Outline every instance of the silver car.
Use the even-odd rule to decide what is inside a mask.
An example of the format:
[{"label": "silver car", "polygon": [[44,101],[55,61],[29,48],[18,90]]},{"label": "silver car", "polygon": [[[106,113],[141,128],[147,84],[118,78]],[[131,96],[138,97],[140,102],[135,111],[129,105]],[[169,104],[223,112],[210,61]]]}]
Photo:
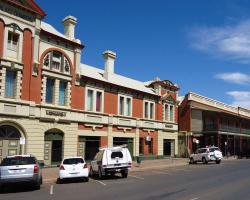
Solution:
[{"label": "silver car", "polygon": [[43,165],[44,164],[39,164],[37,160],[34,156],[30,155],[17,155],[13,156],[8,156],[2,160],[0,167],[0,189],[2,189],[3,185],[11,184],[16,183],[29,183],[36,189],[40,189],[40,185],[42,184],[42,174],[41,169]]}]

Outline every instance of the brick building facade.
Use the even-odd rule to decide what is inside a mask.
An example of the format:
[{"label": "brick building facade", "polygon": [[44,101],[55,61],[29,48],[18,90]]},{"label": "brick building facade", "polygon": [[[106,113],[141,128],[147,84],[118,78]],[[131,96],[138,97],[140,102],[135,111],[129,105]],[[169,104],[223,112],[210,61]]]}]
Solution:
[{"label": "brick building facade", "polygon": [[44,160],[46,165],[52,165],[58,163],[63,157],[79,155],[84,156],[87,160],[91,160],[100,146],[112,146],[126,144],[134,157],[139,155],[155,157],[172,156],[178,154],[178,110],[177,106],[178,86],[170,81],[157,78],[152,81],[142,82],[114,73],[116,54],[110,50],[103,53],[104,61],[103,69],[98,68],[81,63],[82,51],[84,46],[80,40],[75,38],[75,27],[77,23],[77,19],[71,16],[63,18],[64,34],[60,33],[52,26],[44,22],[45,12],[32,0],[23,1],[3,0],[0,4],[0,117],[0,159],[7,155],[32,153],[40,160]]}]

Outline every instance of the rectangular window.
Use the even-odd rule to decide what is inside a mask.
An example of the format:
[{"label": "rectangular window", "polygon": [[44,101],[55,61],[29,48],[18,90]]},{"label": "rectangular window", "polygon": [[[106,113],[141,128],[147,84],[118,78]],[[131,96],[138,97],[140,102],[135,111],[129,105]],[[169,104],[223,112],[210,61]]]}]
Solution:
[{"label": "rectangular window", "polygon": [[174,121],[174,106],[171,105],[170,108],[170,121]]},{"label": "rectangular window", "polygon": [[86,106],[87,111],[100,112],[104,111],[103,110],[103,92],[98,90],[92,89],[87,89],[87,97],[86,102],[87,100],[86,104],[87,108]]},{"label": "rectangular window", "polygon": [[144,101],[144,118],[149,119],[154,119],[155,117],[154,118],[155,112],[155,104],[154,102]]},{"label": "rectangular window", "polygon": [[119,115],[127,116],[131,116],[132,114],[132,98],[130,97],[119,95]]},{"label": "rectangular window", "polygon": [[54,89],[54,81],[53,79],[49,79],[48,77],[46,84],[46,103],[53,103]]},{"label": "rectangular window", "polygon": [[6,70],[6,75],[5,90],[5,97],[10,98],[14,98],[15,93],[14,90],[15,92],[16,78],[16,72],[14,71]]},{"label": "rectangular window", "polygon": [[149,111],[148,106],[148,102],[145,102],[144,115],[145,118],[148,118],[148,113]]},{"label": "rectangular window", "polygon": [[15,33],[11,32],[8,32],[8,41],[7,48],[10,50],[17,52],[18,50],[18,45],[19,35]]},{"label": "rectangular window", "polygon": [[101,112],[102,97],[102,92],[97,91],[96,94],[96,110],[97,112]]},{"label": "rectangular window", "polygon": [[93,97],[93,90],[88,90],[87,97],[87,111],[93,111],[93,100],[94,102]]},{"label": "rectangular window", "polygon": [[124,97],[120,96],[119,101],[119,115],[124,115]]},{"label": "rectangular window", "polygon": [[65,105],[65,101],[66,103],[65,99],[66,95],[65,96],[66,92],[67,84],[68,83],[60,81],[59,90],[59,105],[63,105],[61,106]]},{"label": "rectangular window", "polygon": [[164,106],[164,120],[167,121],[168,121],[169,116],[168,118],[169,111],[168,113],[168,111],[169,107],[166,103]]}]

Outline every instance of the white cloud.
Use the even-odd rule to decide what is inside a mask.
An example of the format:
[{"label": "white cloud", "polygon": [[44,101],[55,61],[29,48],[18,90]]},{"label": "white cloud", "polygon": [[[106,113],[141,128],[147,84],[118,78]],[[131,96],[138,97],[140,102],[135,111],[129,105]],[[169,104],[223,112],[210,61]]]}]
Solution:
[{"label": "white cloud", "polygon": [[233,98],[233,100],[232,104],[236,106],[240,106],[241,107],[250,109],[250,92],[246,91],[231,91],[226,93]]},{"label": "white cloud", "polygon": [[227,82],[229,82],[239,84],[249,84],[250,82],[250,77],[249,75],[238,72],[233,72],[235,73],[225,73],[217,74],[216,73],[215,78],[223,80]]},{"label": "white cloud", "polygon": [[191,44],[195,49],[207,52],[215,56],[223,56],[224,59],[239,61],[237,62],[248,64],[250,63],[250,19],[248,19],[239,23],[235,25],[219,27],[200,27],[192,29],[190,36],[191,40]]}]

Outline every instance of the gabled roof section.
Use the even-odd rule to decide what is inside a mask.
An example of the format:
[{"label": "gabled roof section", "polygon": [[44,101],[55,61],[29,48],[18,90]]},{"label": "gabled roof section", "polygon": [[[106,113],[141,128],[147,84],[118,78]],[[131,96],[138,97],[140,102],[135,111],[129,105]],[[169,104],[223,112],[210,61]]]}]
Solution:
[{"label": "gabled roof section", "polygon": [[154,79],[156,80],[151,81],[151,84],[150,81],[144,83],[149,84],[149,86],[153,85],[154,84],[158,84],[162,86],[163,87],[171,89],[175,91],[178,91],[179,90],[179,86],[178,85],[173,83],[169,80],[161,80],[158,78]]},{"label": "gabled roof section", "polygon": [[165,96],[161,99],[164,100],[170,103],[175,104],[176,102],[176,100],[171,96],[173,95],[169,94]]},{"label": "gabled roof section", "polygon": [[57,30],[51,25],[43,21],[42,20],[41,25],[42,33],[44,33],[48,35],[56,37],[64,41],[66,41],[73,44],[73,45],[78,46],[81,48],[84,48],[84,45],[80,42],[76,42],[71,40],[63,34],[61,33]]},{"label": "gabled roof section", "polygon": [[34,0],[5,0],[6,2],[11,4],[22,9],[26,10],[26,11],[40,15],[42,18],[46,16],[46,14],[38,5]]},{"label": "gabled roof section", "polygon": [[149,94],[158,96],[152,88],[149,88],[145,86],[144,82],[143,82],[136,80],[123,76],[116,74],[111,74],[110,78],[108,80],[104,78],[103,73],[104,75],[104,70],[94,67],[85,64],[81,64],[80,68],[81,72],[80,70],[81,75],[87,77],[104,82],[105,82],[119,86],[120,86],[134,90],[135,90]]}]

